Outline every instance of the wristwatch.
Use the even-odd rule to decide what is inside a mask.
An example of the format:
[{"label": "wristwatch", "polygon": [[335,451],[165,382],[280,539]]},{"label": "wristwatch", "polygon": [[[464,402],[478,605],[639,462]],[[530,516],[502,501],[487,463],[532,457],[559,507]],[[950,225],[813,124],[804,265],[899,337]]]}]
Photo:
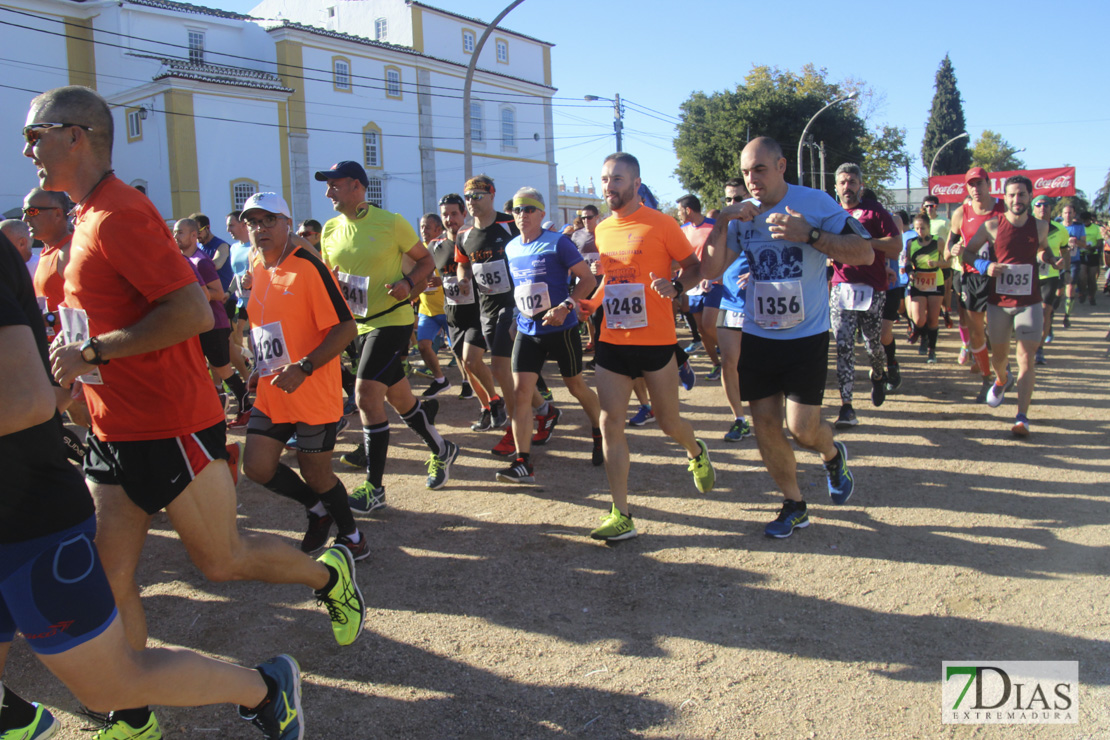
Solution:
[{"label": "wristwatch", "polygon": [[575,311],[575,305],[572,299],[569,298],[565,300],[559,305],[562,305],[570,311]]},{"label": "wristwatch", "polygon": [[815,227],[810,230],[807,240],[807,244],[813,245],[820,237],[821,235],[821,230]]},{"label": "wristwatch", "polygon": [[677,278],[672,280],[672,285],[676,291],[677,295],[682,295],[685,291],[684,287]]},{"label": "wristwatch", "polygon": [[298,362],[298,366],[306,376],[311,376],[314,370],[314,366],[311,360],[306,357]]},{"label": "wristwatch", "polygon": [[104,365],[110,362],[102,358],[100,348],[100,343],[98,337],[89,337],[80,347],[81,356],[83,361],[91,365]]}]

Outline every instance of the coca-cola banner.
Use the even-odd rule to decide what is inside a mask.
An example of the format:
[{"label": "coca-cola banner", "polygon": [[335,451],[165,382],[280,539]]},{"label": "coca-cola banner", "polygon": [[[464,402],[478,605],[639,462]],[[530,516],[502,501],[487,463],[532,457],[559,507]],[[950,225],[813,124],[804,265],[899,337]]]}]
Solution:
[{"label": "coca-cola banner", "polygon": [[[1075,195],[1075,167],[1061,167],[1045,169],[1010,171],[990,173],[991,187],[991,196],[1002,197],[1004,184],[1007,178],[1014,175],[1022,175],[1030,179],[1034,185],[1033,195],[1043,195],[1054,197]],[[936,176],[929,179],[929,193],[938,197],[941,203],[957,203],[963,201],[966,196],[966,188],[963,175],[951,175],[949,176]]]}]

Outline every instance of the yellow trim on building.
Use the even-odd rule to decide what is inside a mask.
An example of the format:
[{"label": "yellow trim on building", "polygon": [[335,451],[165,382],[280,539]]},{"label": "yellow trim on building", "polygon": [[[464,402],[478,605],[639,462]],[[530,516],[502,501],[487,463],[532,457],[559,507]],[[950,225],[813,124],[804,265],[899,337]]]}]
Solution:
[{"label": "yellow trim on building", "polygon": [[[495,58],[497,63],[505,64],[509,64],[509,53],[508,40],[502,37],[495,37]],[[500,43],[505,45],[505,58],[503,61],[500,57],[499,48]]]},{"label": "yellow trim on building", "polygon": [[64,17],[66,32],[66,51],[70,85],[81,85],[96,89],[96,84],[95,52],[92,19],[86,19],[71,17]]},{"label": "yellow trim on building", "polygon": [[230,194],[230,206],[229,210],[237,210],[241,208],[241,205],[236,203],[235,186],[245,184],[252,186],[252,194],[259,192],[259,185],[257,181],[249,178],[237,178],[229,182]]},{"label": "yellow trim on building", "polygon": [[[386,65],[383,72],[384,91],[387,98],[395,100],[399,100],[403,99],[403,77],[401,68],[394,65]],[[390,94],[390,87],[389,74],[391,70],[397,72],[397,94]]]},{"label": "yellow trim on building", "polygon": [[[474,152],[472,156],[478,157],[511,161],[543,165],[547,166],[551,164],[547,161],[493,154],[489,154],[482,152]],[[463,155],[465,153],[461,150],[444,148],[434,148],[435,152]]]},{"label": "yellow trim on building", "polygon": [[287,204],[292,201],[291,192],[291,164],[288,103],[280,103],[278,107],[279,141],[279,152],[283,186],[282,195]]},{"label": "yellow trim on building", "polygon": [[476,48],[478,35],[474,29],[464,27],[461,29],[462,35],[463,47],[462,47],[465,54],[473,54],[474,49],[467,50],[466,45],[466,34],[469,33],[473,40],[472,44],[474,48]]},{"label": "yellow trim on building", "polygon": [[552,75],[551,52],[551,48],[545,45],[543,48],[543,58],[544,82],[547,86],[552,86]]},{"label": "yellow trim on building", "polygon": [[[363,150],[363,162],[365,169],[372,170],[380,170],[384,169],[384,151],[382,130],[375,122],[369,122],[363,128],[363,140],[362,144]],[[366,152],[365,133],[377,133],[377,164],[372,164],[367,161]]]},{"label": "yellow trim on building", "polygon": [[[344,56],[337,55],[332,57],[331,61],[333,90],[337,92],[348,93],[353,93],[353,67],[350,59]],[[338,83],[338,73],[335,65],[340,62],[347,64],[347,87],[340,87]]]},{"label": "yellow trim on building", "polygon": [[303,55],[303,45],[299,42],[287,39],[276,42],[276,52],[277,70],[284,86],[293,89],[287,103],[279,107],[279,145],[281,161],[283,189],[283,197],[287,203],[292,203],[290,133],[307,133],[307,125]]},{"label": "yellow trim on building", "polygon": [[415,4],[411,6],[412,12],[412,48],[416,51],[422,54],[424,53],[423,23],[422,9]]},{"label": "yellow trim on building", "polygon": [[[126,138],[127,142],[130,143],[141,141],[143,137],[142,127],[143,127],[140,111],[140,107],[126,107],[124,119]],[[131,132],[131,121],[133,115],[137,115],[138,127],[138,132],[133,136]]]},{"label": "yellow trim on building", "polygon": [[169,158],[169,170],[172,214],[175,218],[201,211],[199,188],[199,180],[193,98],[193,93],[181,90],[169,90],[164,93],[167,131],[167,150]]}]

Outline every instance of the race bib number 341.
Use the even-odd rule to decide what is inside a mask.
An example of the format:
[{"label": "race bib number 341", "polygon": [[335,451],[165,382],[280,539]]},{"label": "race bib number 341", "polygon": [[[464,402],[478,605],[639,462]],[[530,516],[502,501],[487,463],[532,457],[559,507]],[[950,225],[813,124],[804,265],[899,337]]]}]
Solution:
[{"label": "race bib number 341", "polygon": [[343,272],[338,272],[338,280],[345,299],[354,315],[361,317],[366,316],[367,304],[368,277],[348,274]]}]

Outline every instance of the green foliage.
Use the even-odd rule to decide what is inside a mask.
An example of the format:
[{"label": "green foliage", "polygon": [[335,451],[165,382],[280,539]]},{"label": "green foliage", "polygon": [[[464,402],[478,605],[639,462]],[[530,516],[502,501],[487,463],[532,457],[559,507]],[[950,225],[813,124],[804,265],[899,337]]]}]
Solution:
[{"label": "green foliage", "polygon": [[980,166],[986,169],[989,173],[1025,169],[1025,162],[1015,156],[1016,148],[1011,145],[999,134],[990,130],[984,130],[982,134],[976,141],[971,152],[971,166]]},{"label": "green foliage", "polygon": [[1105,214],[1110,211],[1110,171],[1108,171],[1103,184],[1096,193],[1095,197],[1092,203],[1093,210],[1101,214]]},{"label": "green foliage", "polygon": [[[947,54],[936,73],[934,97],[922,144],[922,161],[924,169],[928,172],[934,156],[943,145],[966,130],[966,123],[953,67]],[[971,158],[966,137],[946,146],[937,159],[933,175],[964,174],[970,167]]]},{"label": "green foliage", "polygon": [[895,202],[897,198],[891,191],[891,187],[903,172],[908,162],[908,155],[905,150],[905,128],[884,126],[876,131],[866,133],[860,142],[865,152],[863,160],[860,164],[865,176],[865,185],[875,192],[877,199],[883,204]]}]

